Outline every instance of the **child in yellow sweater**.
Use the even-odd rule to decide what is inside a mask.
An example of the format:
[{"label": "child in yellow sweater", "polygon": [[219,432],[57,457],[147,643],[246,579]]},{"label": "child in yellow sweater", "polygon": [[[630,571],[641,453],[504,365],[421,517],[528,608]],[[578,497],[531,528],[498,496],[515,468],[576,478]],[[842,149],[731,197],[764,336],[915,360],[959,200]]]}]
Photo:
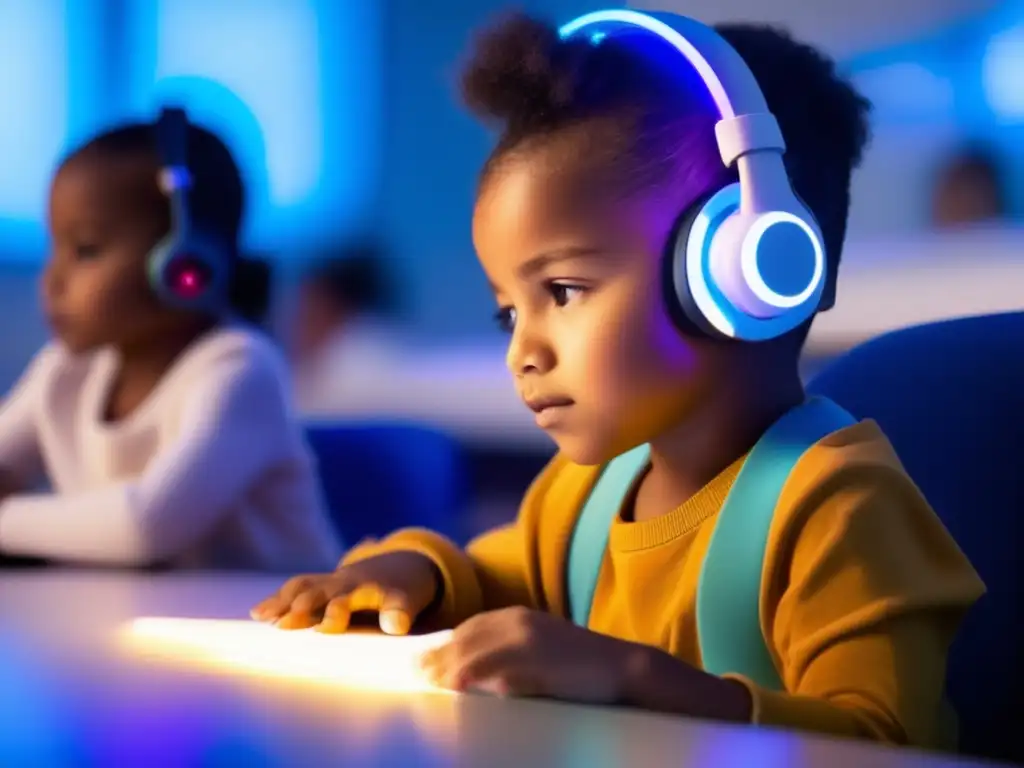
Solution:
[{"label": "child in yellow sweater", "polygon": [[[342,633],[354,611],[379,611],[382,630],[398,635],[423,626],[456,626],[451,642],[424,658],[425,669],[441,686],[635,706],[643,709],[924,745],[937,745],[947,650],[962,616],[985,588],[906,473],[876,423],[849,419],[834,404],[806,400],[796,364],[813,315],[831,305],[848,212],[850,179],[866,141],[866,104],[819,53],[772,29],[732,24],[713,30],[681,17],[612,10],[588,15],[559,30],[521,15],[504,20],[483,34],[464,75],[468,107],[502,131],[483,172],[472,227],[477,252],[500,306],[497,319],[511,334],[507,361],[522,397],[560,451],[529,490],[516,523],[480,536],[464,550],[428,530],[405,530],[352,550],[334,574],[298,577],[254,610],[254,618]],[[749,632],[723,631],[713,612],[728,612],[744,590],[721,587],[753,564]],[[793,458],[775,490],[760,488],[733,507],[744,473],[769,465],[788,450]],[[769,513],[745,543],[735,521],[764,503]],[[790,441],[785,431],[810,412],[819,432]],[[733,665],[730,646],[745,643],[766,662]],[[594,562],[591,582],[579,562]]]}]

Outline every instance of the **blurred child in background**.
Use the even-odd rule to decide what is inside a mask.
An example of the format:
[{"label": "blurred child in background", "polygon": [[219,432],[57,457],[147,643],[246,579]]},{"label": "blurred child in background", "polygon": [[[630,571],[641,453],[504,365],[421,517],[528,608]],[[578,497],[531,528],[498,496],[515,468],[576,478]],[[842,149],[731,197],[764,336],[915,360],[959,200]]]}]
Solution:
[{"label": "blurred child in background", "polygon": [[995,152],[981,145],[964,149],[952,156],[940,170],[931,201],[931,219],[935,228],[946,229],[1003,222],[1009,214],[1008,205],[1002,177],[1003,169]]},{"label": "blurred child in background", "polygon": [[393,374],[399,362],[399,333],[390,320],[394,298],[382,254],[377,247],[357,244],[321,261],[308,271],[299,285],[296,307],[290,330],[290,350],[297,405],[303,413],[322,413],[346,407],[346,396],[358,396],[368,389],[374,392],[378,387],[378,377],[386,378]]},{"label": "blurred child in background", "polygon": [[[100,134],[70,154],[56,171],[48,204],[52,252],[42,279],[42,300],[56,340],[39,352],[0,409],[0,469],[4,478],[0,506],[0,555],[40,557],[50,561],[135,566],[217,567],[279,570],[332,566],[341,550],[322,506],[312,460],[291,407],[284,362],[269,341],[253,329],[268,308],[269,270],[265,264],[240,258],[238,249],[246,195],[239,168],[225,144],[210,131],[188,124],[183,112],[169,109],[155,124],[128,124]],[[31,491],[44,473],[53,491]]]}]

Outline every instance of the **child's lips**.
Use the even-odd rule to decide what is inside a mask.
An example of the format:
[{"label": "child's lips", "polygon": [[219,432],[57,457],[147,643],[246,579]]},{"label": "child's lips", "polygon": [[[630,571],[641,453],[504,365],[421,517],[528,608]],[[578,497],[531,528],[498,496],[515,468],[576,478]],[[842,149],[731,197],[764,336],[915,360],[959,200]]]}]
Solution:
[{"label": "child's lips", "polygon": [[47,314],[47,324],[55,331],[59,331],[67,327],[70,319],[64,314],[56,312],[51,312]]},{"label": "child's lips", "polygon": [[534,411],[536,424],[542,429],[549,429],[555,426],[564,415],[566,411],[574,405],[574,401],[570,398],[562,396],[550,396],[541,398],[527,399],[527,405]]},{"label": "child's lips", "polygon": [[547,397],[530,398],[526,400],[527,406],[537,414],[539,414],[547,410],[555,408],[563,408],[573,405],[574,401],[570,398],[562,396],[545,396]]}]

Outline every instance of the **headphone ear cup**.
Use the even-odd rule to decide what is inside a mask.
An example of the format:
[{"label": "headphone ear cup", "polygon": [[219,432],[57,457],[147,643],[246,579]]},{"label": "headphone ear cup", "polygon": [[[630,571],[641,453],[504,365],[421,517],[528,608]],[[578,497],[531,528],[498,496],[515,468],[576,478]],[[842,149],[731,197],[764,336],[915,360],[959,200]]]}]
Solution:
[{"label": "headphone ear cup", "polygon": [[[789,206],[773,211],[751,214],[742,212],[740,183],[732,183],[699,200],[681,216],[664,261],[667,270],[663,283],[677,323],[683,332],[697,330],[710,338],[754,343],[784,335],[816,310],[825,262],[817,225],[792,197]],[[781,278],[784,286],[780,295],[765,279],[763,271],[765,262],[771,278]],[[790,290],[786,282],[804,279],[803,289]]]},{"label": "headphone ear cup", "polygon": [[230,255],[222,249],[214,238],[205,237],[194,229],[185,240],[170,235],[156,245],[148,257],[147,269],[150,284],[157,296],[167,305],[186,310],[217,312],[223,309],[228,289]]},{"label": "headphone ear cup", "polygon": [[700,197],[680,214],[667,241],[662,261],[662,284],[664,300],[669,315],[680,332],[689,336],[718,338],[719,336],[705,319],[694,302],[689,290],[689,281],[687,277],[687,250],[690,237],[693,228],[708,202],[718,194],[719,190],[715,190]]},{"label": "headphone ear cup", "polygon": [[150,287],[162,303],[175,304],[175,298],[168,284],[167,277],[169,267],[177,252],[177,238],[171,233],[160,240],[152,249],[147,258],[147,276]]}]

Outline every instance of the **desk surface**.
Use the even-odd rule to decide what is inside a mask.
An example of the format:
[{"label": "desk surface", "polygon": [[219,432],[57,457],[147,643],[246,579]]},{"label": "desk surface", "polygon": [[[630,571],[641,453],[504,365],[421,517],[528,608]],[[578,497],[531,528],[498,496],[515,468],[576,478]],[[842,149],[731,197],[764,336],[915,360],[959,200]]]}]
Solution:
[{"label": "desk surface", "polygon": [[387,766],[513,766],[722,765],[849,768],[950,768],[970,763],[851,742],[837,742],[777,732],[711,725],[678,718],[536,701],[509,701],[441,693],[381,693],[237,672],[214,671],[184,660],[157,659],[126,647],[117,637],[125,622],[144,616],[243,619],[249,606],[278,585],[280,579],[263,576],[158,575],[142,576],[64,571],[0,573],[0,765],[110,765],[211,766],[360,765]]}]

